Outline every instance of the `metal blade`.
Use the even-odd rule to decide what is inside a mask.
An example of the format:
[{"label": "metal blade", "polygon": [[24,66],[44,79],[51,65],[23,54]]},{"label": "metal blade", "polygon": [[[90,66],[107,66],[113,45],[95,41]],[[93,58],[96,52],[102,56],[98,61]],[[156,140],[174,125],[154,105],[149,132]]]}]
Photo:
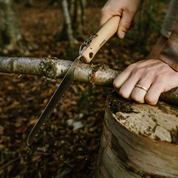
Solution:
[{"label": "metal blade", "polygon": [[33,141],[33,137],[37,134],[38,131],[41,127],[45,121],[45,119],[49,117],[56,105],[66,90],[69,86],[70,84],[74,79],[74,70],[76,65],[81,57],[81,54],[80,56],[76,58],[74,62],[72,64],[69,70],[68,70],[60,84],[53,95],[43,111],[35,125],[32,129],[27,139],[27,144],[28,146],[31,145],[32,141]]}]

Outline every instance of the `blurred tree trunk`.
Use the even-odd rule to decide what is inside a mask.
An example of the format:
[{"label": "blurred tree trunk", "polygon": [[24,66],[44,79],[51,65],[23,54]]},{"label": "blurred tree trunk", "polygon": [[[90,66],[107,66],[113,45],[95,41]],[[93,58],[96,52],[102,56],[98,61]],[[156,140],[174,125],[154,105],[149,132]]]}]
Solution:
[{"label": "blurred tree trunk", "polygon": [[88,0],[87,3],[87,5],[93,5],[94,1],[95,0]]},{"label": "blurred tree trunk", "polygon": [[[68,4],[67,7],[65,5],[65,10],[68,9],[67,11],[69,12],[70,24],[72,30],[73,36],[74,41],[79,40],[83,41],[84,40],[83,33],[83,26],[85,19],[86,9],[87,1],[85,0],[65,0],[67,3]],[[69,39],[69,37],[67,33],[66,34],[68,26],[66,25],[67,23],[66,18],[64,19],[65,21],[63,27],[63,29],[60,35],[59,40],[64,40]],[[64,6],[62,6],[63,10],[64,13]],[[65,13],[64,16],[65,18]]]},{"label": "blurred tree trunk", "polygon": [[49,5],[59,6],[57,5],[60,3],[59,0],[50,0]]},{"label": "blurred tree trunk", "polygon": [[15,3],[21,3],[22,0],[14,0]]},{"label": "blurred tree trunk", "polygon": [[33,0],[26,0],[26,4],[24,4],[28,7],[33,7]]},{"label": "blurred tree trunk", "polygon": [[0,8],[1,26],[1,32],[3,48],[3,52],[6,53],[14,51],[20,52],[18,53],[22,54],[27,55],[29,54],[28,45],[27,41],[25,39],[22,34],[19,26],[18,19],[16,12],[15,5],[13,0],[0,0]]},{"label": "blurred tree trunk", "polygon": [[[62,5],[64,17],[64,24],[63,31],[63,35],[66,35],[67,39],[68,38],[70,49],[72,50],[74,46],[74,40],[72,27],[71,22],[69,11],[68,7],[68,3],[67,0],[62,0]],[[66,34],[64,33],[67,32]]]},{"label": "blurred tree trunk", "polygon": [[74,37],[79,40],[83,40],[82,41],[84,40],[83,33],[83,25],[85,20],[86,6],[86,0],[75,0],[74,13],[75,14],[71,14],[72,21],[72,25],[74,32]]}]

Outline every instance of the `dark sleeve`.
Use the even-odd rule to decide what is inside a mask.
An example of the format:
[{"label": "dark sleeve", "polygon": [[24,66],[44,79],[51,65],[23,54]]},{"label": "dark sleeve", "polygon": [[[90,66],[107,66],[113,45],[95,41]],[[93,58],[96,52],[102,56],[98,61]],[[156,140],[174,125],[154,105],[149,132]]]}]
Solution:
[{"label": "dark sleeve", "polygon": [[177,22],[173,32],[172,33],[170,37],[169,37],[166,45],[163,49],[159,57],[157,57],[166,63],[175,70],[178,71],[178,20]]}]

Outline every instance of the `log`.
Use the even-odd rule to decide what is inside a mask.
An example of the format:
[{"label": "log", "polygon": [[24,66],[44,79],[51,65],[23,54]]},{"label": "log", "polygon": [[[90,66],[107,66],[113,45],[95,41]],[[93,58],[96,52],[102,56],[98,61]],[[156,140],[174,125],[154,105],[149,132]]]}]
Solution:
[{"label": "log", "polygon": [[129,101],[121,98],[115,91],[108,96],[106,103],[106,107],[103,130],[97,162],[95,174],[94,178],[166,178],[178,178],[178,106],[171,105],[164,102],[159,101],[157,105],[153,106],[145,104],[138,104],[132,101]]},{"label": "log", "polygon": [[[62,78],[70,67],[72,63],[72,61],[65,60],[61,60],[56,58],[39,58],[17,57],[0,57],[0,72],[6,73],[23,74],[32,75],[43,76],[47,78]],[[112,69],[107,66],[103,65],[92,65],[81,63],[80,61],[75,68],[74,73],[74,79],[77,81],[99,85],[108,87],[112,87],[113,80],[122,72],[117,70]],[[167,92],[161,94],[160,99],[169,103],[173,104],[178,105],[178,88],[175,88]]]},{"label": "log", "polygon": [[[0,57],[0,72],[7,73],[21,74],[32,75],[43,76],[47,78],[51,78],[53,79],[58,78],[62,78],[70,67],[72,63],[72,61],[67,60],[63,60],[55,58],[38,58],[18,57]],[[74,79],[77,81],[99,85],[103,86],[112,87],[113,80],[122,72],[112,69],[111,70],[108,66],[102,65],[92,65],[86,64],[82,62],[80,62],[75,66],[74,75]]]}]

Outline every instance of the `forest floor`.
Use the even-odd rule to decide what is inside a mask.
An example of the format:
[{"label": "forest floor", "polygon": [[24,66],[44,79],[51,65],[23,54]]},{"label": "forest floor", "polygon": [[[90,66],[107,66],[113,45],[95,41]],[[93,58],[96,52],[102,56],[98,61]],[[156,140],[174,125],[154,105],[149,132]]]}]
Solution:
[{"label": "forest floor", "polygon": [[[42,77],[8,74],[0,73],[0,159],[0,178],[7,178],[88,178],[92,177],[95,167],[99,146],[105,107],[105,101],[107,96],[112,90],[112,88],[106,88],[89,84],[74,82],[66,92],[63,98],[43,127],[42,132],[34,140],[34,142],[29,148],[26,143],[28,135],[61,80],[59,79],[52,81]],[[137,15],[135,28],[131,29],[124,40],[120,40],[116,37],[110,40],[98,53],[92,63],[105,64],[112,68],[123,70],[130,64],[146,57],[158,37],[162,22],[168,5],[168,1],[163,1],[159,4],[156,0],[150,4],[150,1],[145,1],[144,5]],[[16,4],[17,11],[22,32],[26,39],[32,46],[29,57],[45,58],[50,55],[59,59],[70,59],[67,51],[68,45],[67,41],[56,41],[62,29],[63,23],[62,11],[60,7],[49,5],[48,1],[35,0],[35,6],[31,8],[25,7],[23,3]],[[86,39],[97,32],[99,28],[100,12],[103,3],[95,3],[87,8],[86,20],[84,26],[84,34]],[[82,42],[79,42],[75,47],[77,52]],[[5,56],[18,56],[17,52]]]}]

